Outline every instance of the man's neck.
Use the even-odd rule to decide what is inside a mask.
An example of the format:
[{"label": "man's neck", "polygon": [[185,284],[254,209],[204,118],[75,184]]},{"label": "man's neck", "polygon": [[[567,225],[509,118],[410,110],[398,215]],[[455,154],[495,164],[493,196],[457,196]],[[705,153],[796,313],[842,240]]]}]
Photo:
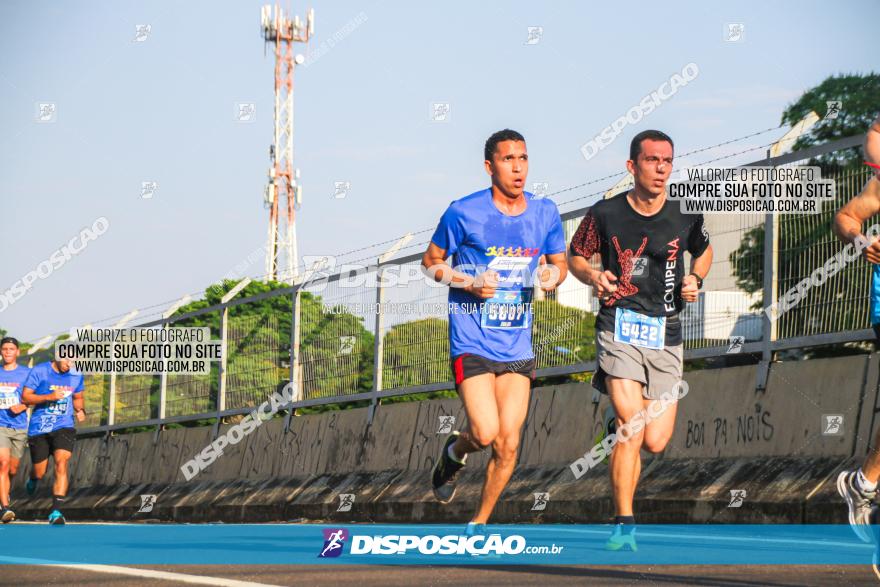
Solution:
[{"label": "man's neck", "polygon": [[656,195],[636,185],[626,196],[632,207],[639,213],[645,216],[651,216],[659,212],[666,201],[666,191]]},{"label": "man's neck", "polygon": [[12,361],[14,362],[8,363],[3,365],[3,369],[7,371],[15,370],[18,366],[16,361]]},{"label": "man's neck", "polygon": [[512,197],[506,194],[499,188],[495,184],[492,187],[492,200],[496,207],[503,213],[507,215],[518,215],[526,209],[527,203],[524,192],[516,197]]}]

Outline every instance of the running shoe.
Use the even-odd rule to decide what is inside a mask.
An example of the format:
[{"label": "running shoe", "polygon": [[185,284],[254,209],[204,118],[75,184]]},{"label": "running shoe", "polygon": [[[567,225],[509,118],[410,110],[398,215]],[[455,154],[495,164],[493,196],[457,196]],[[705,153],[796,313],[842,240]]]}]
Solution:
[{"label": "running shoe", "polygon": [[0,509],[0,521],[5,524],[14,521],[16,518],[14,511],[8,507]]},{"label": "running shoe", "polygon": [[858,538],[864,542],[868,543],[872,542],[871,532],[869,531],[871,510],[877,490],[868,492],[862,490],[857,486],[856,479],[858,471],[842,471],[837,479],[837,490],[841,497],[846,501],[849,511],[848,515],[851,528]]},{"label": "running shoe", "polygon": [[36,491],[38,483],[38,480],[36,479],[29,478],[26,484],[26,491],[28,495],[33,496]]},{"label": "running shoe", "polygon": [[66,521],[62,513],[58,510],[54,510],[49,514],[48,520],[50,525],[65,525]]},{"label": "running shoe", "polygon": [[[478,536],[489,536],[486,528],[486,524],[469,522],[466,527],[465,534],[467,537]],[[489,559],[500,559],[501,555],[494,551],[485,554],[473,553],[472,556],[476,557],[480,556]]]},{"label": "running shoe", "polygon": [[456,488],[455,478],[464,464],[456,462],[449,457],[448,452],[451,445],[455,443],[459,436],[459,432],[455,431],[450,434],[445,442],[435,465],[432,471],[432,482],[433,492],[438,501],[444,504],[450,503],[455,494]]},{"label": "running shoe", "polygon": [[608,540],[605,545],[606,550],[615,551],[623,550],[627,547],[633,552],[637,552],[637,545],[635,539],[635,535],[636,527],[632,525],[616,524],[611,536]]}]

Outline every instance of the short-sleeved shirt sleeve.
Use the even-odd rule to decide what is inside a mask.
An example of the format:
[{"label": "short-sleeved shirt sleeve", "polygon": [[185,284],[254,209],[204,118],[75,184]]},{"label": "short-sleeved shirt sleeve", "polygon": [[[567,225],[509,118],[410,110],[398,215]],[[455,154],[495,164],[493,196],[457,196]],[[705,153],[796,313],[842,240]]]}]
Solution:
[{"label": "short-sleeved shirt sleeve", "polygon": [[39,366],[32,369],[29,374],[23,385],[25,387],[32,389],[36,391],[45,380],[45,374],[43,370]]},{"label": "short-sleeved shirt sleeve", "polygon": [[446,251],[447,256],[453,255],[459,248],[464,241],[465,235],[460,215],[453,204],[449,206],[443,215],[430,241]]},{"label": "short-sleeved shirt sleeve", "polygon": [[701,256],[705,251],[709,244],[709,234],[704,222],[704,218],[701,213],[695,219],[687,241],[687,249],[690,254],[695,257]]},{"label": "short-sleeved shirt sleeve", "polygon": [[548,226],[547,235],[542,250],[543,253],[552,255],[566,252],[566,248],[564,232],[560,216],[554,203],[550,202],[551,206],[547,213],[548,215]]},{"label": "short-sleeved shirt sleeve", "polygon": [[570,248],[572,254],[590,259],[595,253],[599,252],[599,224],[597,218],[591,209],[581,222],[571,241]]},{"label": "short-sleeved shirt sleeve", "polygon": [[78,394],[83,392],[84,390],[84,379],[82,375],[78,375],[78,382],[75,387],[73,391],[74,394]]}]

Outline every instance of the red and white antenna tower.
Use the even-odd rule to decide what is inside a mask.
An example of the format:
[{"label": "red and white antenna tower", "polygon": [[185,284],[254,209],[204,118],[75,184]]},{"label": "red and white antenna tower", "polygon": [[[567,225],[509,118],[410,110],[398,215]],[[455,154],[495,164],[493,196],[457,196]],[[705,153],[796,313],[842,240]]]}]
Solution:
[{"label": "red and white antenna tower", "polygon": [[[294,55],[293,47],[295,42],[307,43],[314,32],[314,10],[310,9],[304,24],[297,15],[292,20],[276,5],[263,5],[261,12],[261,30],[265,43],[274,43],[275,61],[274,141],[270,148],[269,181],[265,191],[265,202],[270,211],[266,260],[266,274],[269,279],[279,280],[279,266],[283,256],[286,267],[281,280],[293,283],[297,275],[297,255],[295,220],[295,211],[301,206],[302,192],[299,182],[299,169],[294,172],[293,163],[293,85],[294,67],[305,62],[302,55]],[[287,206],[284,212],[280,214],[281,205]]]}]

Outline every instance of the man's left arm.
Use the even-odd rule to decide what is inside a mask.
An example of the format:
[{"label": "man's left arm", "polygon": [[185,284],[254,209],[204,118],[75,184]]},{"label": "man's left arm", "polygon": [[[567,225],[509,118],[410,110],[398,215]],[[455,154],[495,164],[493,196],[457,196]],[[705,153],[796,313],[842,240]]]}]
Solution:
[{"label": "man's left arm", "polygon": [[[866,134],[864,150],[867,161],[876,165],[880,165],[880,117],[878,117],[871,126]],[[877,180],[880,181],[880,169],[874,167],[872,169]]]},{"label": "man's left arm", "polygon": [[713,257],[713,251],[710,243],[699,257],[692,258],[690,272],[682,281],[682,297],[685,302],[692,302],[696,301],[699,290],[699,282],[705,279],[710,270]]},{"label": "man's left arm", "polygon": [[75,415],[78,422],[83,422],[86,418],[84,394],[84,381],[81,376],[73,392],[73,403]]},{"label": "man's left arm", "polygon": [[547,292],[552,291],[562,283],[567,276],[568,268],[567,258],[565,252],[554,254],[544,254],[547,264],[542,267],[540,278],[541,289]]},{"label": "man's left arm", "polygon": [[77,421],[82,422],[85,420],[86,415],[85,411],[85,407],[84,394],[81,392],[73,394],[73,402],[74,410]]},{"label": "man's left arm", "polygon": [[546,200],[545,202],[550,204],[545,213],[549,214],[549,229],[542,247],[542,251],[554,251],[554,253],[546,253],[541,256],[547,262],[540,270],[540,283],[542,290],[547,292],[552,291],[564,281],[568,272],[567,247],[560,215],[556,206],[552,201]]}]

